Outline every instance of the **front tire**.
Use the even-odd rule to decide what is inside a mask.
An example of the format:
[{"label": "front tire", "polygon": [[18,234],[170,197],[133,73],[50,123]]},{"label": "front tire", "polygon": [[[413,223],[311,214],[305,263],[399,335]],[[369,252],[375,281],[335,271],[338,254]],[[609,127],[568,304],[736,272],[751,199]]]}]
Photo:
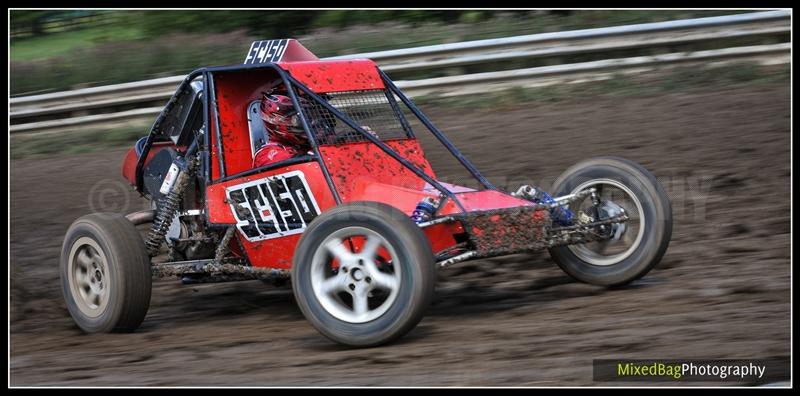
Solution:
[{"label": "front tire", "polygon": [[626,225],[627,229],[624,239],[630,241],[630,246],[617,246],[623,239],[549,248],[551,257],[566,273],[580,281],[592,284],[608,286],[618,286],[626,284],[645,275],[659,262],[665,253],[670,241],[672,229],[672,219],[671,206],[667,195],[663,188],[649,171],[635,162],[616,157],[597,157],[579,163],[569,168],[555,181],[553,190],[557,196],[562,196],[592,187],[617,191],[617,196],[628,197],[629,201],[621,205],[626,212],[633,215]]},{"label": "front tire", "polygon": [[296,248],[291,277],[294,294],[299,307],[309,322],[322,334],[336,342],[355,347],[371,347],[391,342],[410,331],[422,318],[433,297],[436,275],[436,267],[429,241],[420,228],[405,214],[390,206],[375,202],[358,202],[343,205],[325,212],[314,221],[304,233]]},{"label": "front tire", "polygon": [[81,217],[72,224],[66,233],[60,260],[60,272],[62,292],[68,309],[75,323],[87,333],[130,332],[138,328],[146,315],[150,303],[152,283],[149,257],[142,239],[134,224],[121,215],[112,213],[96,213]]}]

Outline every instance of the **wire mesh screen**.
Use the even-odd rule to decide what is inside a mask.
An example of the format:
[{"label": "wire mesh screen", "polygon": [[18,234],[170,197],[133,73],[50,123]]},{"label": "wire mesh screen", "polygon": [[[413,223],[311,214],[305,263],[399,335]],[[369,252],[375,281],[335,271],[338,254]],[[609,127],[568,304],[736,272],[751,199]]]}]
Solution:
[{"label": "wire mesh screen", "polygon": [[[403,115],[393,97],[388,96],[386,91],[378,89],[340,92],[321,95],[333,107],[356,122],[361,127],[375,136],[382,140],[400,139],[413,136],[410,126]],[[365,137],[338,117],[313,100],[308,100],[303,105],[307,121],[319,144],[339,144],[368,141]]]}]

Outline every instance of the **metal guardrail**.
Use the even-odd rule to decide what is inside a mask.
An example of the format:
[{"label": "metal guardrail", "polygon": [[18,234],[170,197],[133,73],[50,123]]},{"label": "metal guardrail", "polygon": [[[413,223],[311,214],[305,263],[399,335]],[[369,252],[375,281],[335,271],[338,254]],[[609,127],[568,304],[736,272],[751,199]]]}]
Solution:
[{"label": "metal guardrail", "polygon": [[[653,39],[647,34],[660,33],[672,33],[672,38],[679,42],[681,31],[696,32],[701,29],[705,32],[714,33],[714,29],[735,26],[747,26],[755,23],[757,28],[771,22],[788,22],[782,25],[788,33],[790,12],[778,10],[752,13],[700,18],[598,28],[536,34],[493,39],[489,39],[376,52],[334,57],[329,59],[349,59],[354,57],[369,58],[379,63],[387,63],[381,67],[386,70],[390,63],[395,66],[433,60],[443,57],[451,58],[462,55],[479,55],[498,50],[506,51],[510,48],[516,49],[527,46],[538,48],[545,46],[555,46],[587,40],[622,38],[630,41],[635,35],[647,39]],[[718,36],[708,38],[720,38]]]},{"label": "metal guardrail", "polygon": [[[386,72],[403,72],[541,57],[553,57],[655,46],[667,46],[722,39],[790,33],[790,13],[786,11],[768,11],[745,14],[539,34],[429,46],[335,57],[326,59],[371,58]],[[659,67],[690,62],[721,62],[746,59],[768,64],[788,63],[791,43],[774,44],[612,59],[523,69],[469,74],[409,81],[397,81],[397,85],[411,96],[434,94],[455,95],[507,88],[513,86],[533,86],[607,78],[616,73],[635,73]],[[161,109],[156,107],[101,114],[75,116],[76,112],[84,112],[127,105],[146,104],[168,99],[184,75],[157,79],[9,99],[11,120],[65,114],[70,118],[11,125],[10,133],[55,131],[75,126],[155,116]]]},{"label": "metal guardrail", "polygon": [[436,78],[414,81],[402,81],[398,84],[405,92],[409,92],[414,96],[426,95],[451,96],[494,91],[517,87],[532,87],[608,79],[618,75],[636,74],[651,71],[657,68],[661,70],[681,65],[702,63],[706,65],[720,65],[745,59],[764,65],[771,65],[789,63],[791,46],[788,42],[780,44],[738,47],[703,51],[672,53],[659,55],[612,59],[541,67]]},{"label": "metal guardrail", "polygon": [[79,110],[93,107],[97,103],[110,100],[125,100],[119,96],[125,94],[139,96],[149,94],[155,94],[168,92],[164,98],[169,98],[179,83],[183,80],[185,76],[172,76],[162,78],[118,84],[36,95],[13,98],[9,100],[11,107],[11,115],[13,119],[17,112],[29,112],[25,115],[35,115],[36,110],[48,113],[74,109]]}]

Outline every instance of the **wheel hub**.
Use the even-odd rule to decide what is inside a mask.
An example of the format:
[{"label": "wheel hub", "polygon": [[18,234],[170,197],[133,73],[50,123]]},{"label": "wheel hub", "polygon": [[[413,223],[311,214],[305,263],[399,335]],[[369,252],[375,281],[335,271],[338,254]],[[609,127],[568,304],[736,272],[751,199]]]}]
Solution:
[{"label": "wheel hub", "polygon": [[[610,200],[605,200],[598,206],[599,218],[598,220],[613,218],[626,214],[625,209]],[[619,222],[621,223],[615,223],[608,226],[603,226],[612,240],[618,240],[623,236],[627,229],[625,223]]]},{"label": "wheel hub", "polygon": [[90,280],[90,287],[92,291],[98,294],[102,292],[103,286],[102,277],[102,273],[100,269],[96,268],[94,273]]},{"label": "wheel hub", "polygon": [[[401,280],[400,266],[394,265],[389,267],[379,265],[385,258],[380,258],[379,252],[388,253],[390,260],[397,257],[393,247],[387,240],[375,231],[362,227],[348,227],[332,233],[319,245],[312,260],[312,287],[315,296],[326,311],[340,320],[352,323],[364,323],[374,320],[386,312],[397,298]],[[339,264],[338,270],[331,265],[335,259]]]},{"label": "wheel hub", "polygon": [[87,237],[80,237],[72,246],[69,257],[69,278],[70,290],[79,309],[88,316],[93,317],[100,316],[108,303],[108,291],[106,285],[107,272],[105,254],[95,240]]},{"label": "wheel hub", "polygon": [[[609,237],[605,240],[567,246],[579,259],[591,265],[606,266],[617,264],[629,256],[635,251],[642,239],[644,233],[645,221],[642,203],[628,187],[616,180],[608,179],[594,179],[578,185],[571,193],[573,194],[591,187],[596,188],[601,200],[598,206],[598,220],[612,218],[623,214],[631,217],[628,222],[602,226],[598,231]],[[582,202],[576,202],[573,209],[580,210]]]},{"label": "wheel hub", "polygon": [[364,275],[362,271],[359,269],[353,269],[355,270],[351,271],[351,277],[356,281],[360,281],[364,279]]}]

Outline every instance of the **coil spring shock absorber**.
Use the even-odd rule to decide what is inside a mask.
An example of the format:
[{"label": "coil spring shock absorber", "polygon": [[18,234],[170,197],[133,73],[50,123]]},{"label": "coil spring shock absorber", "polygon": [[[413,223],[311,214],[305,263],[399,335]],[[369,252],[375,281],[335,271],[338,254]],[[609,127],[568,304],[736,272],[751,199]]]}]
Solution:
[{"label": "coil spring shock absorber", "polygon": [[145,245],[150,256],[152,257],[157,255],[166,234],[181,204],[185,190],[193,178],[200,159],[194,153],[191,147],[185,156],[188,160],[185,166],[180,159],[173,163],[164,181],[161,192],[166,194],[159,202],[157,212],[154,219],[153,226],[149,232],[145,240]]}]

